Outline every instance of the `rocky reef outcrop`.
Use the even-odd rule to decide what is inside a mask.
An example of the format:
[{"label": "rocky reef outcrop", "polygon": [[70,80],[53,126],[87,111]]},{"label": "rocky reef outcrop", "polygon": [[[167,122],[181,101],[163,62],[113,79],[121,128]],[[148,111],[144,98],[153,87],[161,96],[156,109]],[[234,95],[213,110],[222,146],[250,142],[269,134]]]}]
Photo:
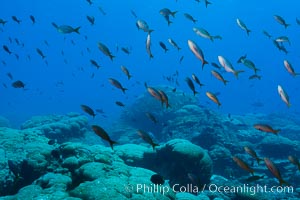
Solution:
[{"label": "rocky reef outcrop", "polygon": [[87,131],[88,125],[88,118],[82,115],[75,113],[70,113],[66,115],[53,115],[39,116],[35,116],[30,119],[22,124],[21,127],[22,130],[27,129],[36,129],[41,131],[47,138],[55,140],[59,143],[66,142],[75,139],[82,138]]}]

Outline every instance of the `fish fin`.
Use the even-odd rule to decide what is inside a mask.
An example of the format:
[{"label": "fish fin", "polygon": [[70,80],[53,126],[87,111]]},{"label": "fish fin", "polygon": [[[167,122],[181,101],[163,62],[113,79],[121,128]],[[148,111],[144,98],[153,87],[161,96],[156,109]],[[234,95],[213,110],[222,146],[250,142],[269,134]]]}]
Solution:
[{"label": "fish fin", "polygon": [[205,0],[205,4],[206,8],[207,8],[209,4],[213,4],[207,0]]},{"label": "fish fin", "polygon": [[154,151],[155,149],[155,147],[160,145],[156,143],[152,143],[151,145]]},{"label": "fish fin", "polygon": [[76,28],[75,27],[74,32],[76,32],[78,34],[80,34],[79,30],[81,27],[80,26]]},{"label": "fish fin", "polygon": [[224,85],[228,85],[226,84],[230,81],[227,80],[224,80]]},{"label": "fish fin", "polygon": [[194,20],[196,19],[192,20],[194,22],[192,23],[197,23],[198,20]]},{"label": "fish fin", "polygon": [[168,50],[170,49],[165,49],[165,54]]},{"label": "fish fin", "polygon": [[193,91],[195,97],[196,93],[197,94],[199,93],[197,91]]},{"label": "fish fin", "polygon": [[203,69],[205,64],[209,64],[208,61],[204,60],[202,64],[202,71]]},{"label": "fish fin", "polygon": [[128,80],[131,80],[129,79],[133,76],[132,75],[128,75]]},{"label": "fish fin", "polygon": [[289,24],[284,24],[284,27],[286,28],[291,25]]},{"label": "fish fin", "polygon": [[182,49],[183,48],[178,47],[177,49],[178,51]]},{"label": "fish fin", "polygon": [[148,31],[149,34],[153,32],[155,30],[151,29],[149,30]]},{"label": "fish fin", "polygon": [[125,88],[121,88],[122,91],[125,95],[125,91],[129,89]]},{"label": "fish fin", "polygon": [[109,142],[110,146],[112,149],[113,151],[113,145],[116,144],[117,144],[117,142],[112,140],[107,141]]},{"label": "fish fin", "polygon": [[244,72],[244,70],[243,70],[236,70],[238,71],[234,71],[234,74],[237,79],[238,79],[239,72],[240,73]]},{"label": "fish fin", "polygon": [[171,12],[172,17],[176,17],[175,16],[178,11],[173,11],[175,12]]},{"label": "fish fin", "polygon": [[256,75],[257,71],[262,71],[260,69],[256,68],[254,68],[254,71]]},{"label": "fish fin", "polygon": [[280,186],[285,185],[291,185],[289,183],[281,178],[280,180],[279,178],[279,182]]},{"label": "fish fin", "polygon": [[274,130],[273,133],[278,136],[278,133],[282,130],[280,129],[276,129],[278,130]]},{"label": "fish fin", "polygon": [[203,86],[204,86],[206,85],[201,83],[199,84],[200,88]]},{"label": "fish fin", "polygon": [[260,161],[263,161],[263,159],[256,157],[258,158],[256,158],[258,165]]},{"label": "fish fin", "polygon": [[214,41],[214,37],[213,36],[209,38],[213,43]]},{"label": "fish fin", "polygon": [[168,26],[171,26],[169,25],[173,23],[173,22],[169,20],[166,22],[168,22]]},{"label": "fish fin", "polygon": [[109,56],[112,61],[114,61],[112,60],[116,57],[110,54]]},{"label": "fish fin", "polygon": [[248,34],[252,31],[248,29],[246,31],[248,36],[250,35]]}]

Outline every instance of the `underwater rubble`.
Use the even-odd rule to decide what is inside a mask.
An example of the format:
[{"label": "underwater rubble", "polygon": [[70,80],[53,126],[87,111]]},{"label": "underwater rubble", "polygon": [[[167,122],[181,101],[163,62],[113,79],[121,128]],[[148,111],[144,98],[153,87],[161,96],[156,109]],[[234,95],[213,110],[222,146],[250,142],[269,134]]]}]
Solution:
[{"label": "underwater rubble", "polygon": [[[119,121],[108,130],[109,135],[118,142],[113,148],[100,144],[92,144],[88,141],[95,136],[86,117],[82,115],[74,113],[59,115],[37,116],[25,122],[19,130],[0,126],[0,199],[82,199],[179,199],[209,199],[220,200],[235,199],[239,200],[248,199],[296,199],[300,197],[300,173],[296,166],[289,162],[287,157],[300,155],[300,147],[299,136],[290,137],[289,132],[297,133],[299,129],[296,120],[280,120],[280,115],[269,116],[260,114],[238,115],[224,115],[199,105],[194,97],[180,91],[174,92],[169,88],[161,87],[169,97],[170,108],[162,107],[161,103],[152,98],[147,94],[140,96],[134,104],[126,108]],[[244,146],[250,147],[255,150],[259,158],[269,157],[280,170],[283,179],[295,187],[293,194],[237,192],[232,193],[212,192],[207,189],[212,185],[225,185],[233,187],[243,184],[278,185],[278,181],[274,179],[263,162],[256,160],[245,152]],[[271,124],[281,129],[279,134],[264,133],[252,127],[258,122]],[[245,161],[254,169],[254,176],[237,166],[232,159],[234,155]],[[139,137],[136,130],[145,130],[159,146],[153,148]],[[159,187],[169,191],[156,190],[149,177],[155,174],[159,174],[167,181]],[[174,187],[192,184],[198,188],[206,187],[204,191],[192,190],[173,191]],[[149,119],[145,112],[150,112],[156,119],[157,123]],[[136,187],[141,184],[147,186],[146,191]]]}]

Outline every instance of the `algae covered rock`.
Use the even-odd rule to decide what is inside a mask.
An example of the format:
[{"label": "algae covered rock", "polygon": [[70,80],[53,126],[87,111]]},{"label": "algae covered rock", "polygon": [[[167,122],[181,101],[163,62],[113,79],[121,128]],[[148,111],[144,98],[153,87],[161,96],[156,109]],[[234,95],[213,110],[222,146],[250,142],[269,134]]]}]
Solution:
[{"label": "algae covered rock", "polygon": [[35,116],[21,125],[21,129],[36,129],[41,130],[46,137],[50,139],[56,139],[58,143],[62,143],[68,141],[71,139],[83,137],[86,132],[87,132],[88,122],[88,118],[85,116],[78,114],[74,113],[70,113],[67,115],[57,115],[39,116]]},{"label": "algae covered rock", "polygon": [[175,139],[168,142],[157,150],[156,162],[159,167],[155,167],[157,171],[162,174],[166,174],[169,179],[171,185],[176,184],[184,185],[185,184],[191,183],[191,181],[188,177],[188,173],[193,174],[200,180],[198,185],[209,183],[210,178],[212,174],[212,161],[206,150],[202,149],[201,147],[194,144],[186,140],[179,139]]},{"label": "algae covered rock", "polygon": [[151,157],[148,159],[153,160],[151,159],[155,156],[156,152],[152,150],[153,149],[141,145],[131,144],[124,144],[126,145],[116,146],[115,151],[116,149],[116,154],[122,158],[126,164],[133,166],[145,167],[149,166],[149,162],[147,162],[147,157]]}]

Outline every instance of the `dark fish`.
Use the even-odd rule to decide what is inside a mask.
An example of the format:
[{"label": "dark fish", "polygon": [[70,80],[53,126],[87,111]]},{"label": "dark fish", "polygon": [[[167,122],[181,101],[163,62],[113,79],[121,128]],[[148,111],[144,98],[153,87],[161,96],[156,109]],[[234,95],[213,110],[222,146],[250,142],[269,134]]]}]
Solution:
[{"label": "dark fish", "polygon": [[261,76],[256,74],[249,76],[249,78],[250,80],[257,79],[261,80]]},{"label": "dark fish", "polygon": [[159,44],[161,47],[165,52],[165,54],[168,50],[166,46],[163,42],[160,41]]},{"label": "dark fish", "polygon": [[107,56],[112,60],[114,60],[112,59],[116,57],[114,56],[113,56],[107,46],[102,43],[98,42],[98,48],[101,52]]},{"label": "dark fish", "polygon": [[36,20],[35,22],[35,17],[32,15],[29,16],[31,21],[32,21],[32,24],[35,24]]},{"label": "dark fish", "polygon": [[106,15],[106,13],[100,5],[98,8],[100,12],[104,15]]},{"label": "dark fish", "polygon": [[158,185],[163,185],[165,181],[163,177],[162,176],[158,174],[155,174],[151,176],[150,180],[153,184]]},{"label": "dark fish", "polygon": [[19,25],[21,23],[21,19],[20,21],[16,16],[12,16],[12,20],[18,23]]},{"label": "dark fish", "polygon": [[93,16],[87,16],[87,20],[92,24],[90,25],[94,25],[95,21],[95,17]]},{"label": "dark fish", "polygon": [[93,116],[93,119],[96,115],[93,110],[93,109],[86,105],[81,105],[81,109],[88,114],[92,116]]},{"label": "dark fish", "polygon": [[109,78],[109,82],[114,86],[119,89],[121,89],[124,94],[125,94],[125,91],[129,89],[123,87],[120,82],[115,79],[111,78]]},{"label": "dark fish", "polygon": [[49,46],[49,44],[47,40],[44,40],[45,45],[48,46]]},{"label": "dark fish", "polygon": [[247,58],[247,54],[246,54],[242,56],[237,60],[237,63],[241,63]]},{"label": "dark fish", "polygon": [[92,4],[92,0],[86,0],[90,6]]},{"label": "dark fish", "polygon": [[3,45],[3,49],[9,54],[13,54],[12,53],[6,45]]},{"label": "dark fish", "polygon": [[109,135],[107,133],[104,129],[99,126],[96,125],[92,125],[92,128],[95,133],[103,139],[109,142],[110,145],[113,150],[113,145],[117,143],[117,142],[114,141],[110,139]]},{"label": "dark fish", "polygon": [[283,18],[284,17],[282,17],[278,15],[274,15],[274,19],[280,24],[284,26],[286,28],[290,25],[288,24],[287,24]]},{"label": "dark fish", "polygon": [[172,17],[175,17],[175,14],[179,11],[171,11],[171,10],[167,8],[164,8],[159,11],[159,12],[166,20],[169,26],[171,23],[172,23],[169,18],[170,14]]},{"label": "dark fish", "polygon": [[129,55],[131,53],[129,49],[124,47],[122,47],[121,50],[125,53]]},{"label": "dark fish", "polygon": [[192,78],[200,87],[204,86],[204,83],[203,85],[195,74],[192,74]]},{"label": "dark fish", "polygon": [[269,38],[270,40],[272,37],[268,32],[264,30],[263,33],[263,34]]},{"label": "dark fish", "polygon": [[91,64],[97,68],[98,69],[100,68],[100,64],[99,66],[98,64],[95,60],[91,59],[90,60]]},{"label": "dark fish", "polygon": [[125,66],[121,66],[121,69],[124,74],[128,77],[128,80],[132,77],[129,72],[129,71]]},{"label": "dark fish", "polygon": [[38,48],[36,48],[37,53],[42,57],[43,60],[46,56],[43,54],[43,52]]},{"label": "dark fish", "polygon": [[184,57],[185,56],[181,56],[180,60],[179,61],[180,65],[182,61],[183,61]]},{"label": "dark fish", "polygon": [[62,26],[57,26],[57,31],[60,33],[65,34],[69,34],[74,32],[78,34],[80,34],[79,29],[81,28],[80,26],[75,28],[72,27],[68,25],[60,25]]},{"label": "dark fish", "polygon": [[13,80],[13,77],[11,73],[9,72],[8,71],[7,76],[11,79],[9,80]]},{"label": "dark fish", "polygon": [[18,54],[14,54],[17,60],[19,60],[19,55]]},{"label": "dark fish", "polygon": [[213,4],[207,0],[205,0],[205,5],[207,9],[208,5]]},{"label": "dark fish", "polygon": [[19,41],[16,37],[15,40],[15,41],[18,46],[20,46],[20,42]]},{"label": "dark fish", "polygon": [[156,124],[158,122],[157,119],[152,115],[154,114],[152,114],[148,112],[145,113],[148,118],[149,119]]},{"label": "dark fish", "polygon": [[264,158],[265,163],[267,167],[271,172],[279,181],[280,187],[283,184],[287,184],[288,186],[288,183],[284,180],[282,179],[280,171],[278,169],[272,161],[267,158]]},{"label": "dark fish", "polygon": [[299,25],[300,25],[300,21],[297,17],[296,19],[296,23]]},{"label": "dark fish", "polygon": [[173,39],[169,38],[168,41],[171,45],[177,49],[178,51],[181,50],[181,49]]},{"label": "dark fish", "polygon": [[265,175],[259,176],[254,175],[256,176],[251,176],[246,179],[245,181],[249,183],[252,182],[259,180],[264,178],[264,176]]},{"label": "dark fish", "polygon": [[52,145],[56,143],[56,140],[54,139],[50,139],[48,142],[49,145]]},{"label": "dark fish", "polygon": [[131,14],[135,17],[133,18],[137,18],[137,16],[134,10],[131,10]]},{"label": "dark fish", "polygon": [[118,101],[116,101],[115,104],[121,107],[124,107],[125,106],[122,102]]},{"label": "dark fish", "polygon": [[52,26],[56,28],[57,29],[58,29],[58,25],[56,23],[52,22],[52,24],[51,22]]},{"label": "dark fish", "polygon": [[188,76],[185,80],[187,83],[189,87],[193,92],[194,96],[198,93],[195,89],[195,87],[192,81]]},{"label": "dark fish", "polygon": [[25,85],[22,81],[18,80],[12,83],[12,87],[17,88],[24,88],[25,86]]},{"label": "dark fish", "polygon": [[156,146],[159,146],[159,144],[154,143],[151,137],[147,132],[140,130],[138,130],[137,133],[143,140],[151,145],[153,149],[154,150]]},{"label": "dark fish", "polygon": [[2,24],[3,26],[8,22],[0,18],[0,24]]},{"label": "dark fish", "polygon": [[184,13],[184,15],[186,18],[194,23],[198,22],[197,21],[197,20],[193,18],[190,14],[186,13]]}]

